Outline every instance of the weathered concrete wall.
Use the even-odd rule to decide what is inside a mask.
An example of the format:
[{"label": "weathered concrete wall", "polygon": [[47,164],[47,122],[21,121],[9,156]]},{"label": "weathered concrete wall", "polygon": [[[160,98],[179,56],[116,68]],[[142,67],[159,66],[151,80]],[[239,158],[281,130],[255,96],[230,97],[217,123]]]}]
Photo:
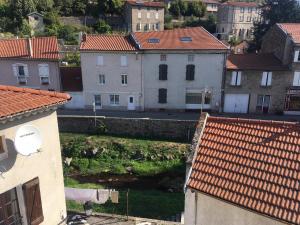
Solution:
[{"label": "weathered concrete wall", "polygon": [[165,139],[186,141],[190,141],[194,134],[197,121],[181,120],[173,120],[151,119],[118,118],[104,117],[96,117],[96,127],[95,124],[95,118],[92,116],[64,116],[60,115],[62,116],[58,116],[58,121],[60,132],[90,133],[95,133],[99,132],[99,128],[102,124],[107,130],[107,134],[149,138],[158,138]]}]

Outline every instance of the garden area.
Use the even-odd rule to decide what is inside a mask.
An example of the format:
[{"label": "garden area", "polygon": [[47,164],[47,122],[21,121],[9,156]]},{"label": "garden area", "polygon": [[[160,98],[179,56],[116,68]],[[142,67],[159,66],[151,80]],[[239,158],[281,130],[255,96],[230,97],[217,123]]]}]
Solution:
[{"label": "garden area", "polygon": [[[185,163],[186,155],[189,149],[189,145],[184,143],[180,143],[158,140],[149,140],[130,138],[116,137],[104,135],[90,135],[63,133],[61,136],[62,152],[64,163],[65,186],[70,187],[100,189],[102,188],[118,190],[120,194],[119,199],[119,204],[112,204],[110,201],[102,205],[93,204],[93,211],[98,212],[125,215],[127,210],[127,192],[128,194],[128,207],[129,215],[132,216],[166,220],[170,220],[180,213],[184,210],[184,198],[183,187],[185,175]],[[72,201],[67,201],[67,207],[69,211],[83,211],[83,205]]]}]

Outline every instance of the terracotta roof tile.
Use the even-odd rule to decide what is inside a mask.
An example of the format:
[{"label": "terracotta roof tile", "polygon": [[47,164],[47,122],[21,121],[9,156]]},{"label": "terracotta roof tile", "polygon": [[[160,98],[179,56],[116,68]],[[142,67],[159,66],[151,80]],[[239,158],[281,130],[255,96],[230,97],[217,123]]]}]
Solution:
[{"label": "terracotta roof tile", "polygon": [[208,117],[207,121],[196,157],[192,167],[192,172],[188,182],[188,186],[199,191],[257,212],[293,224],[300,224],[300,191],[299,181],[300,177],[300,124],[296,123],[252,120],[226,118]]},{"label": "terracotta roof tile", "polygon": [[282,64],[280,60],[276,58],[273,54],[255,54],[249,53],[251,54],[233,54],[229,55],[227,61],[226,65],[227,69],[232,70],[264,70],[279,71],[288,70],[288,67],[283,65]]},{"label": "terracotta roof tile", "polygon": [[27,88],[21,88],[12,86],[8,86],[0,85],[0,120],[9,117],[15,116],[21,113],[43,108],[55,105],[63,104],[64,103],[71,99],[71,98],[68,94],[48,91],[31,89]]},{"label": "terracotta roof tile", "polygon": [[[133,33],[134,39],[139,43],[141,50],[150,50],[148,49],[160,50],[164,49],[171,50],[181,50],[185,49],[196,50],[226,50],[229,48],[221,42],[202,27],[196,27],[192,28],[185,28],[170,30],[161,31],[145,32],[137,32]],[[183,37],[185,40],[190,39],[190,41],[181,41]],[[154,39],[158,40],[160,41],[155,41]]]},{"label": "terracotta roof tile", "polygon": [[[0,39],[0,58],[19,58],[36,59],[40,59],[59,60],[59,53],[58,42],[56,37],[36,37],[38,38],[24,39]],[[32,55],[30,52],[30,44],[32,47]]]},{"label": "terracotta roof tile", "polygon": [[92,50],[101,51],[135,51],[137,50],[134,45],[134,43],[130,41],[130,37],[129,36],[115,35],[86,35],[86,40],[81,43],[80,50],[83,51],[94,51]]},{"label": "terracotta roof tile", "polygon": [[297,44],[300,44],[300,23],[281,23],[277,24],[281,29],[292,37],[294,42]]},{"label": "terracotta roof tile", "polygon": [[138,0],[140,1],[131,0],[127,0],[129,1],[125,1],[129,4],[133,6],[138,6],[151,7],[155,7],[164,8],[164,4],[162,2],[158,2],[144,1]]}]

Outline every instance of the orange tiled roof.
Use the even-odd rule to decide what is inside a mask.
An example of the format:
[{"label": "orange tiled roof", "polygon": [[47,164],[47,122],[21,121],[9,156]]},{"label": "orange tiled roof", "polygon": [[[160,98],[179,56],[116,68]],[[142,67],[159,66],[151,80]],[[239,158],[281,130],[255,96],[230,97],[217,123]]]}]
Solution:
[{"label": "orange tiled roof", "polygon": [[281,23],[276,25],[278,25],[278,26],[293,38],[293,40],[296,44],[300,44],[300,23]]},{"label": "orange tiled roof", "polygon": [[26,88],[21,88],[12,86],[8,86],[0,85],[0,120],[9,117],[15,116],[21,113],[28,112],[33,110],[45,108],[50,106],[62,104],[66,102],[72,98],[68,94],[41,90],[37,90]]},{"label": "orange tiled roof", "polygon": [[[59,60],[59,53],[58,42],[56,37],[36,37],[38,38],[24,39],[0,39],[0,58],[17,58],[36,59],[40,59]],[[32,56],[30,52],[30,47],[29,40],[32,47]]]},{"label": "orange tiled roof", "polygon": [[249,54],[233,54],[229,55],[227,61],[226,65],[227,69],[232,70],[260,70],[264,71],[268,70],[275,71],[279,71],[288,70],[287,66],[282,65],[281,61],[278,59],[272,54],[259,54],[251,53]]},{"label": "orange tiled roof", "polygon": [[240,7],[258,7],[258,4],[255,2],[226,2],[222,4],[225,5]]},{"label": "orange tiled roof", "polygon": [[[229,48],[226,46],[202,27],[195,27],[191,28],[186,28],[170,30],[161,31],[145,32],[135,32],[133,35],[142,50],[152,49],[156,49],[163,50],[161,49],[174,50],[181,50],[185,49],[196,50],[226,50]],[[192,40],[189,42],[184,42],[179,39],[184,38],[189,36]],[[148,41],[151,39],[159,39],[159,43],[152,43]]]},{"label": "orange tiled roof", "polygon": [[300,182],[300,125],[296,123],[251,120],[227,118],[208,117],[197,154],[192,166],[192,172],[188,182],[189,187],[204,193],[257,212],[289,223],[300,224]]},{"label": "orange tiled roof", "polygon": [[135,51],[137,50],[134,45],[130,40],[129,36],[115,35],[86,35],[86,40],[81,43],[80,50],[85,51],[91,51],[95,50],[102,51]]},{"label": "orange tiled roof", "polygon": [[131,0],[127,0],[129,1],[125,1],[129,4],[135,6],[140,6],[151,7],[155,7],[164,8],[164,4],[162,2],[158,2],[142,1],[140,0],[140,3],[139,1]]}]

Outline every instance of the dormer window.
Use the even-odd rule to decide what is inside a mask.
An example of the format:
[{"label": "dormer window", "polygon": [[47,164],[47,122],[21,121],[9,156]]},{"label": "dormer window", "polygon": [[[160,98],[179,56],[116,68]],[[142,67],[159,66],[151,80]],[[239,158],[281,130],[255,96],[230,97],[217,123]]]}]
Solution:
[{"label": "dormer window", "polygon": [[148,43],[159,43],[160,41],[160,39],[158,38],[149,38],[148,41]]}]

